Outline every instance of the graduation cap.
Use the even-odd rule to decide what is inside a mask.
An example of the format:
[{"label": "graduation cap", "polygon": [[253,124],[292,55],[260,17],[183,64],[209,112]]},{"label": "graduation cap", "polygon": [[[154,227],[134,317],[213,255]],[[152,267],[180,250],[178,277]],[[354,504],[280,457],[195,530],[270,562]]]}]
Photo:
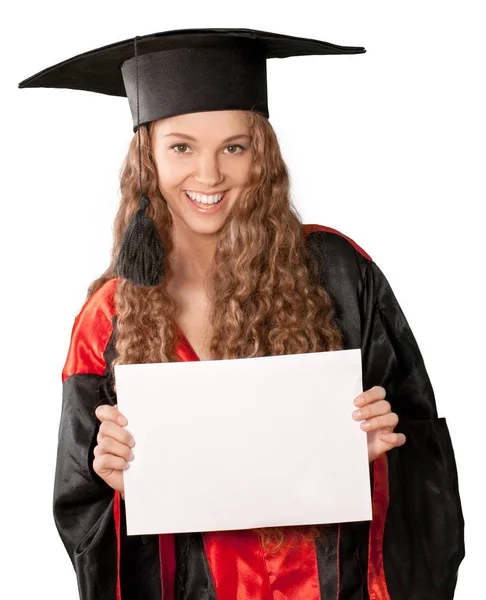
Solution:
[{"label": "graduation cap", "polygon": [[[128,98],[133,124],[133,132],[139,132],[140,125],[177,115],[198,112],[225,110],[242,110],[255,111],[269,118],[267,91],[266,60],[270,58],[284,58],[292,56],[365,53],[364,47],[341,46],[318,40],[249,29],[204,28],[167,31],[128,39],[81,54],[43,70],[19,83],[19,88],[43,87],[77,89]],[[140,205],[128,226],[119,251],[117,273],[135,285],[154,286],[162,282],[165,253],[155,224],[145,211],[151,202],[142,191],[140,137],[139,140]]]}]

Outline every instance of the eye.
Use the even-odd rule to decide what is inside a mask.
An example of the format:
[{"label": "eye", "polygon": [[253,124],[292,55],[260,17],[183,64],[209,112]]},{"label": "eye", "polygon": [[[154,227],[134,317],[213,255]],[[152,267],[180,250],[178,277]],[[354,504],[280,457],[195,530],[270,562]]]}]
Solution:
[{"label": "eye", "polygon": [[236,144],[238,145],[230,145],[225,148],[235,148],[239,149],[239,152],[229,152],[229,154],[239,154],[245,150],[245,149],[242,145]]},{"label": "eye", "polygon": [[182,154],[186,154],[187,152],[176,150],[174,149],[179,148],[188,148],[190,147],[186,144],[175,144],[169,147],[175,151],[175,153]]}]

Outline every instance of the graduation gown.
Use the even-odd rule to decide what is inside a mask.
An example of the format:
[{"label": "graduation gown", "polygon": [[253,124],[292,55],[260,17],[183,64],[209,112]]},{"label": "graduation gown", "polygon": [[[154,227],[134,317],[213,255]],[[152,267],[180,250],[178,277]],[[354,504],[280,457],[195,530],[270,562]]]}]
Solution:
[{"label": "graduation gown", "polygon": [[[53,503],[55,522],[76,573],[81,600],[447,600],[453,598],[459,566],[464,556],[464,525],[454,453],[445,417],[439,419],[434,395],[419,348],[386,278],[367,253],[348,237],[322,225],[303,225],[306,242],[319,259],[319,277],[332,297],[339,326],[344,335],[344,349],[362,349],[363,390],[380,384],[387,390],[387,399],[401,420],[394,431],[406,433],[407,443],[380,456],[371,465],[373,517],[371,521],[328,525],[315,543],[295,538],[292,546],[285,544],[275,555],[265,552],[254,530],[187,534],[126,536],[124,499],[93,472],[92,464],[99,424],[94,412],[97,405],[117,403],[108,369],[115,355],[116,323],[114,296],[118,280],[109,280],[86,301],[74,322],[68,356],[62,373],[63,391]],[[183,360],[199,360],[180,329],[177,355]]]}]

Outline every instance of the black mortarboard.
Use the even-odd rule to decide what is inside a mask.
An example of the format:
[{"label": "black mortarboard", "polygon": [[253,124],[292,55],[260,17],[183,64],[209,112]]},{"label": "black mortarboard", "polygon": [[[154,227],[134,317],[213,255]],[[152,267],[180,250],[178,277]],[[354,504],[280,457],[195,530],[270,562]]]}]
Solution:
[{"label": "black mortarboard", "polygon": [[[259,112],[268,118],[266,60],[270,58],[283,58],[292,56],[365,53],[364,47],[341,46],[317,40],[248,29],[211,29],[207,28],[166,31],[126,40],[81,54],[43,70],[19,83],[19,88],[38,87],[78,89],[128,98],[133,120],[133,130],[137,131],[140,124],[186,113],[222,110],[247,110]],[[119,274],[137,285],[156,285],[161,282],[164,251],[154,224],[145,212],[149,202],[140,189],[140,207],[127,229],[118,260]]]}]

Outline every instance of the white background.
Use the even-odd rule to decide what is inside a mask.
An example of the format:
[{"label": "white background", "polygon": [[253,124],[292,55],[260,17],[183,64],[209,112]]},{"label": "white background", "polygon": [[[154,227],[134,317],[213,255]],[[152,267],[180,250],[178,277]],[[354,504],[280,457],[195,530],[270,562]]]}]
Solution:
[{"label": "white background", "polygon": [[374,259],[389,279],[421,348],[436,393],[439,415],[447,418],[455,450],[466,526],[466,558],[460,569],[456,600],[471,600],[484,586],[484,501],[478,493],[485,474],[483,455],[484,383],[484,225],[485,175],[484,8],[479,0],[389,2],[385,0],[298,1],[285,7],[281,2],[128,2],[88,1],[73,3],[46,0],[10,3],[2,16],[2,197],[0,249],[2,260],[2,460],[0,597],[10,599],[32,598],[47,593],[51,599],[73,600],[78,597],[75,575],[52,520],[51,503],[61,399],[61,372],[67,352],[73,321],[83,302],[88,284],[108,266],[113,222],[119,198],[119,171],[133,132],[127,100],[72,90],[17,89],[17,83],[45,68],[83,52],[124,39],[171,29],[205,27],[244,27],[318,39],[342,45],[364,46],[368,53],[354,56],[317,56],[268,60],[269,118],[277,132],[292,178],[293,196],[305,222],[329,225],[355,239]]}]

